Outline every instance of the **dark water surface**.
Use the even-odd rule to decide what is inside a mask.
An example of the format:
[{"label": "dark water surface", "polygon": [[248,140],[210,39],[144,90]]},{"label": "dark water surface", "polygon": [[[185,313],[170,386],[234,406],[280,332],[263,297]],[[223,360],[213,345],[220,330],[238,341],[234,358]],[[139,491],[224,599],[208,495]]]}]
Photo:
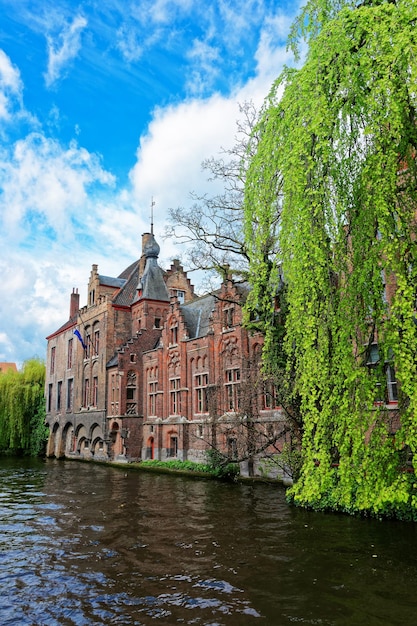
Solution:
[{"label": "dark water surface", "polygon": [[65,461],[0,460],[0,625],[31,626],[188,624],[210,626],[313,624],[328,625],[417,625],[417,531],[415,525],[310,513],[287,506],[283,489],[267,485],[248,486],[122,470],[105,466]]}]

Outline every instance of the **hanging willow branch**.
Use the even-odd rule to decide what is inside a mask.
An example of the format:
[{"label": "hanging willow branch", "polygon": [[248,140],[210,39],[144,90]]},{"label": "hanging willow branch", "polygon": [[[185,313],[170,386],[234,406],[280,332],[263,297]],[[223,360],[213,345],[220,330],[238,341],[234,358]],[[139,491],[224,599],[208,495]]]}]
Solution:
[{"label": "hanging willow branch", "polygon": [[[403,468],[404,449],[410,451],[413,462],[417,463],[417,328],[415,321],[417,270],[416,234],[417,146],[417,3],[406,0],[353,3],[348,1],[310,0],[292,31],[293,43],[300,34],[310,43],[306,62],[300,70],[285,70],[274,86],[258,128],[259,146],[248,173],[245,198],[247,234],[255,222],[258,238],[251,236],[251,255],[254,310],[268,292],[270,303],[274,295],[269,275],[263,272],[265,236],[277,213],[277,198],[269,193],[280,179],[280,246],[287,289],[286,354],[295,374],[294,389],[300,396],[303,427],[303,466],[300,479],[291,492],[296,503],[307,506],[417,518],[417,493],[412,475]],[[381,394],[389,362],[395,363],[400,392],[398,411],[399,429],[395,438]],[[379,360],[368,367],[370,347],[378,341]],[[385,286],[390,283],[396,287],[387,300]],[[265,332],[270,334],[269,317],[265,316]]]},{"label": "hanging willow branch", "polygon": [[45,424],[44,390],[45,378],[45,366],[43,362],[33,359],[24,363],[22,371],[16,372],[10,370],[0,375],[0,451],[4,452],[36,455],[40,453],[44,447],[47,435]]}]

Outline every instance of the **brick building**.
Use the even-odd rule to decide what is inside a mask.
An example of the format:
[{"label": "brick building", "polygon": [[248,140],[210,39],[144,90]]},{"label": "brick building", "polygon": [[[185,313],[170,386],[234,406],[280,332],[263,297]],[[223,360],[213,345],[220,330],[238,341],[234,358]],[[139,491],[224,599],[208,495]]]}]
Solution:
[{"label": "brick building", "polygon": [[265,441],[277,442],[276,434],[283,429],[284,417],[280,408],[275,406],[274,395],[261,381],[259,366],[262,336],[248,333],[242,325],[242,305],[247,287],[225,280],[218,292],[196,298],[193,286],[177,260],[165,272],[158,264],[159,247],[152,233],[142,235],[142,256],[116,278],[99,275],[97,265],[92,266],[88,287],[88,304],[80,308],[78,291],[71,293],[69,320],[48,338],[46,383],[47,421],[50,433],[46,454],[60,458],[65,456],[119,462],[172,458],[205,462],[205,451],[214,447],[238,459],[250,456],[240,467],[243,472],[258,472],[260,459],[257,450],[266,448]]},{"label": "brick building", "polygon": [[17,372],[17,368],[16,363],[12,362],[0,362],[0,374],[3,373],[5,373],[9,371]]}]

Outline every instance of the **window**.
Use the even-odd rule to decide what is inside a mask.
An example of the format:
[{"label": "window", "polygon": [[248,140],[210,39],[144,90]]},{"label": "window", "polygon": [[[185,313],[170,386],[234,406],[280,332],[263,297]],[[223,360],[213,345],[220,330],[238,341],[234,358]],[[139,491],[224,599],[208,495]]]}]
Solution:
[{"label": "window", "polygon": [[208,374],[199,374],[195,376],[195,385],[194,383],[195,391],[195,413],[208,413],[208,396],[207,392],[208,378]]},{"label": "window", "polygon": [[83,407],[86,408],[88,407],[89,403],[90,383],[89,379],[87,377],[84,381],[84,385],[83,402]]},{"label": "window", "polygon": [[223,327],[226,328],[230,328],[234,326],[234,307],[228,307],[223,309]]},{"label": "window", "polygon": [[52,394],[53,386],[54,385],[50,384],[48,386],[48,390],[47,407],[47,411],[50,412],[52,407]]},{"label": "window", "polygon": [[178,438],[175,434],[170,437],[169,445],[170,444],[167,452],[167,456],[172,457],[176,457],[178,454]]},{"label": "window", "polygon": [[88,358],[90,357],[91,347],[91,341],[90,330],[88,327],[85,332],[85,336],[84,343],[86,347],[85,350],[85,357],[83,358]]},{"label": "window", "polygon": [[239,407],[239,393],[240,373],[240,369],[236,368],[226,370],[226,381],[225,385],[226,391],[226,410],[237,410]]},{"label": "window", "polygon": [[158,388],[158,382],[156,381],[149,381],[148,384],[148,407],[149,415],[154,416],[157,414],[156,411],[156,399]]},{"label": "window", "polygon": [[183,290],[172,288],[171,287],[170,292],[171,297],[177,298],[178,302],[182,305],[185,301],[185,291]]},{"label": "window", "polygon": [[370,365],[376,365],[379,361],[379,351],[377,343],[373,343],[369,346],[368,359],[367,364]]},{"label": "window", "polygon": [[387,296],[387,289],[385,271],[383,270],[381,270],[382,288],[382,297],[384,304],[387,304],[388,301]]},{"label": "window", "polygon": [[197,427],[196,432],[196,436],[200,438],[202,438],[204,434],[204,429],[202,424],[198,424]]},{"label": "window", "polygon": [[127,400],[126,407],[126,414],[131,415],[136,414],[137,410],[136,399],[136,373],[132,370],[127,373],[126,402]]},{"label": "window", "polygon": [[388,402],[398,402],[398,396],[397,383],[395,371],[394,367],[388,363],[387,368],[387,382]]},{"label": "window", "polygon": [[130,361],[131,363],[135,363],[136,361],[136,354],[132,353],[134,354],[130,354]]},{"label": "window", "polygon": [[57,385],[57,411],[60,411],[61,409],[62,395],[62,381],[59,381]]},{"label": "window", "polygon": [[154,328],[159,329],[161,328],[161,318],[155,318],[154,323]]},{"label": "window", "polygon": [[181,410],[181,398],[180,393],[181,395],[180,388],[180,378],[170,380],[170,415],[176,415],[180,414]]},{"label": "window", "polygon": [[56,348],[55,346],[51,348],[50,370],[50,374],[53,374],[55,370],[55,364],[56,352]]},{"label": "window", "polygon": [[235,437],[228,437],[227,441],[228,457],[233,460],[237,460],[238,456],[237,441]]},{"label": "window", "polygon": [[112,374],[111,377],[111,402],[114,403],[116,399],[116,374]]},{"label": "window", "polygon": [[73,383],[73,379],[71,378],[72,379],[68,379],[67,384],[67,410],[71,410],[73,406],[73,391],[74,387]]},{"label": "window", "polygon": [[[398,402],[398,390],[395,369],[391,362],[386,362],[383,369],[381,370],[380,358],[378,344],[375,342],[369,345],[367,365],[370,371],[376,379],[376,386],[377,390],[376,397],[376,402]],[[383,372],[385,375],[385,382],[384,379]]]},{"label": "window", "polygon": [[98,329],[94,331],[94,355],[98,355],[99,353],[99,344],[100,334]]},{"label": "window", "polygon": [[174,345],[178,343],[178,327],[177,325],[170,327],[170,344]]},{"label": "window", "polygon": [[93,380],[92,399],[92,405],[96,407],[98,404],[98,377],[94,375]]},{"label": "window", "polygon": [[111,375],[111,411],[112,415],[117,415],[119,408],[119,376],[116,372]]},{"label": "window", "polygon": [[276,398],[276,389],[273,384],[269,382],[265,382],[263,390],[263,409],[271,409],[275,408],[279,406],[279,404]]},{"label": "window", "polygon": [[67,369],[71,369],[72,368],[73,352],[73,340],[72,338],[68,340],[67,353]]},{"label": "window", "polygon": [[367,365],[371,374],[372,374],[375,379],[376,392],[375,397],[376,402],[384,402],[384,391],[382,387],[379,374],[380,374],[378,366],[380,359],[378,345],[375,341],[369,346],[368,350],[368,354]]}]

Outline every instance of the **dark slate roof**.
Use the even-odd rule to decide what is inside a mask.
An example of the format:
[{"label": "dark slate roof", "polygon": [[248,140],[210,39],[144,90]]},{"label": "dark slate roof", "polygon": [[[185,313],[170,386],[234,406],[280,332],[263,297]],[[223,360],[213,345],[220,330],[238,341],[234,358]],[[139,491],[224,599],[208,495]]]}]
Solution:
[{"label": "dark slate roof", "polygon": [[107,368],[112,367],[118,364],[118,353],[117,353],[107,362],[106,366]]},{"label": "dark slate roof", "polygon": [[[119,292],[114,296],[113,301],[114,305],[125,306],[129,306],[135,301],[137,285],[139,277],[139,259],[132,264],[122,273],[125,277],[123,285]],[[130,273],[128,274],[128,270]]]},{"label": "dark slate roof", "polygon": [[53,337],[60,334],[69,329],[76,326],[77,321],[78,317],[78,314],[77,314],[66,322],[54,332],[47,336],[46,339],[48,340]]},{"label": "dark slate roof", "polygon": [[208,333],[210,322],[210,318],[214,310],[216,299],[214,295],[208,294],[192,302],[182,305],[180,309],[183,315],[190,339],[193,339],[207,335]]},{"label": "dark slate roof", "polygon": [[170,297],[168,291],[164,278],[164,272],[158,265],[155,256],[147,258],[144,272],[141,278],[142,292],[142,298],[164,301],[169,301]]},{"label": "dark slate roof", "polygon": [[122,287],[125,283],[125,279],[111,277],[107,276],[99,275],[99,280],[101,285],[103,285],[116,288],[118,289]]},{"label": "dark slate roof", "polygon": [[129,278],[131,274],[139,263],[139,260],[136,260],[122,272],[121,273],[118,277],[119,279],[123,279],[127,280]]}]

